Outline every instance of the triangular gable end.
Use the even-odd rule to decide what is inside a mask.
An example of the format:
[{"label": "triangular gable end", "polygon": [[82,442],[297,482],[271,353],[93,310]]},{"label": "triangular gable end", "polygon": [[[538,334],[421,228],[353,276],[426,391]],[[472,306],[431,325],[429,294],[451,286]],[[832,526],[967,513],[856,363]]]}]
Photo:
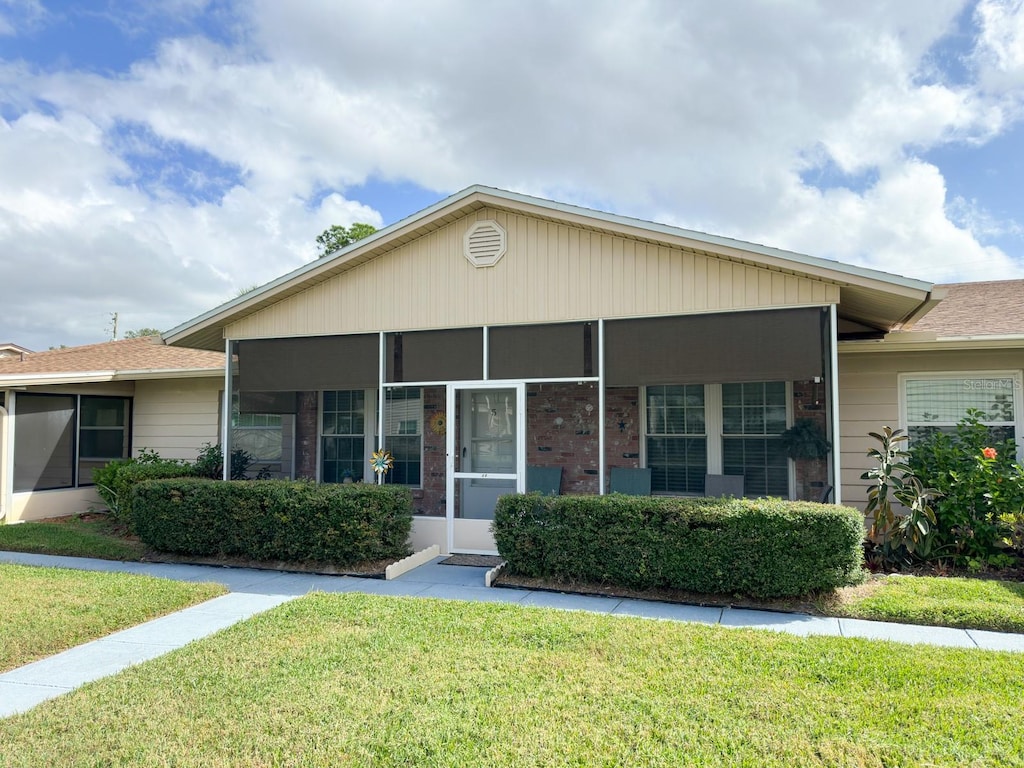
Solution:
[{"label": "triangular gable end", "polygon": [[[704,252],[631,238],[494,207],[483,207],[449,222],[225,327],[227,338],[238,339],[554,322],[578,319],[631,317],[822,305],[839,302],[838,284],[762,267]],[[483,249],[479,232],[503,239],[500,257],[480,260],[468,245]]]}]

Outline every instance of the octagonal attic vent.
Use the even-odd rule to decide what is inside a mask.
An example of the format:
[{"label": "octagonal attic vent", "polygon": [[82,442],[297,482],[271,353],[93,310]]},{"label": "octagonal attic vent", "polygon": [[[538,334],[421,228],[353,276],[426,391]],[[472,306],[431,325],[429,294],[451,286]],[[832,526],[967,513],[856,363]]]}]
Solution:
[{"label": "octagonal attic vent", "polygon": [[492,220],[483,220],[474,223],[466,233],[464,240],[464,255],[475,267],[484,267],[493,266],[506,252],[506,232],[498,223]]}]

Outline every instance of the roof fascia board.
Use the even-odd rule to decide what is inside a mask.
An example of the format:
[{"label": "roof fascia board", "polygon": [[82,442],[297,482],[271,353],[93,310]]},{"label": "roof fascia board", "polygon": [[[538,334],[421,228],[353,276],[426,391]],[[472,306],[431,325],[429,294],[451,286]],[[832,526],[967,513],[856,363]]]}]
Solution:
[{"label": "roof fascia board", "polygon": [[92,372],[68,373],[55,373],[12,375],[6,375],[0,376],[0,387],[9,387],[85,383],[101,383],[113,381],[116,375],[116,371],[94,371]]},{"label": "roof fascia board", "polygon": [[210,310],[162,334],[165,344],[172,344],[185,336],[198,332],[235,311],[259,302],[269,294],[321,273],[332,272],[361,255],[373,250],[383,244],[400,230],[417,226],[425,226],[437,219],[450,214],[448,209],[479,194],[479,187],[470,187],[351,244],[325,259],[318,259],[303,265],[251,291]]},{"label": "roof fascia board", "polygon": [[336,272],[346,264],[386,244],[399,232],[425,226],[474,202],[546,216],[556,213],[562,220],[592,229],[597,221],[625,235],[647,239],[663,239],[668,244],[710,251],[715,254],[745,261],[756,261],[770,267],[792,271],[810,270],[813,275],[839,282],[850,283],[924,300],[932,288],[931,283],[761,245],[561,203],[475,184],[338,251],[331,257],[310,262],[254,290],[210,310],[162,334],[165,343],[172,344],[227,319],[237,311],[259,304],[280,290],[321,274]]},{"label": "roof fascia board", "polygon": [[685,247],[706,249],[711,246],[714,253],[749,260],[752,253],[770,260],[770,265],[790,269],[797,265],[837,274],[833,279],[849,282],[854,278],[887,285],[891,293],[893,286],[908,289],[911,296],[929,292],[934,287],[932,283],[859,266],[725,237],[695,231],[658,223],[541,199],[502,190],[480,188],[484,195],[517,203],[524,212],[558,211],[566,219],[583,226],[593,227],[596,220],[626,228],[632,236],[642,236],[653,232],[674,240]]},{"label": "roof fascia board", "polygon": [[921,351],[953,351],[991,349],[1024,349],[1024,335],[1013,334],[999,336],[947,337],[930,340],[896,342],[859,340],[840,342],[837,350],[842,353],[899,353]]}]

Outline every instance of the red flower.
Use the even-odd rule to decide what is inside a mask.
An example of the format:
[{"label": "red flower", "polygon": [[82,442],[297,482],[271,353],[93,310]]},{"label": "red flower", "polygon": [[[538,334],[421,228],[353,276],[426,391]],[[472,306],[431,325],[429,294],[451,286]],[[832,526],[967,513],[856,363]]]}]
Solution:
[{"label": "red flower", "polygon": [[989,447],[985,447],[982,452],[984,458],[989,459],[995,459],[997,455],[997,451],[993,448]]}]

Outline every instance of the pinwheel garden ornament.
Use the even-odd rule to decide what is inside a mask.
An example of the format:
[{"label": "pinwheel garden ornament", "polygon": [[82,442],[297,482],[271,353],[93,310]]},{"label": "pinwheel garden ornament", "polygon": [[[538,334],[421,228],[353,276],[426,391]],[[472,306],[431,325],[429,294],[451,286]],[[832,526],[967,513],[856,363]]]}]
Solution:
[{"label": "pinwheel garden ornament", "polygon": [[394,459],[391,453],[383,449],[378,451],[373,452],[370,461],[371,466],[374,472],[379,476],[383,476],[393,467]]}]

